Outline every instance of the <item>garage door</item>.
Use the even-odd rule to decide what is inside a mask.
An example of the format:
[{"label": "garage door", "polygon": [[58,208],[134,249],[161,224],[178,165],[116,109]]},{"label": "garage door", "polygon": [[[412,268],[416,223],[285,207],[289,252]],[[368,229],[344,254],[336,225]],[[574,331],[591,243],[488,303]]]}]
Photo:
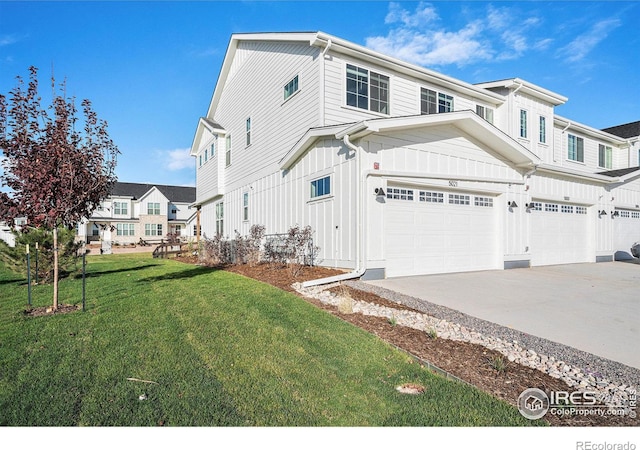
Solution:
[{"label": "garage door", "polygon": [[616,260],[623,260],[632,259],[630,249],[633,244],[640,241],[640,211],[634,210],[615,209],[617,214],[614,218],[614,247],[615,253],[614,255]]},{"label": "garage door", "polygon": [[531,252],[532,256],[531,265],[535,266],[587,262],[595,262],[595,253],[593,249],[593,235],[590,231],[589,220],[589,209],[584,206],[560,203],[540,202],[533,202],[531,211],[531,223],[532,229]]},{"label": "garage door", "polygon": [[386,273],[387,277],[494,269],[501,268],[499,255],[497,210],[494,197],[482,194],[464,193],[394,187],[389,187],[385,207],[385,243]]}]

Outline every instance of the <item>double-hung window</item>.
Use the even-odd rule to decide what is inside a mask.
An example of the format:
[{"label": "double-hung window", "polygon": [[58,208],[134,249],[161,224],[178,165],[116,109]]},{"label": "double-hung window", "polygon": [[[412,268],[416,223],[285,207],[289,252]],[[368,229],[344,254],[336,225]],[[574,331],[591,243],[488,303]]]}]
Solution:
[{"label": "double-hung window", "polygon": [[599,167],[610,169],[612,168],[612,147],[603,145],[604,144],[599,144]]},{"label": "double-hung window", "polygon": [[147,204],[147,214],[150,215],[160,215],[160,203],[156,202],[150,202],[148,203]]},{"label": "double-hung window", "polygon": [[118,202],[116,200],[113,204],[114,211],[114,215],[127,215],[128,213],[128,206],[126,202]]},{"label": "double-hung window", "polygon": [[215,146],[215,142],[212,142],[210,148],[210,155],[212,159],[215,155],[215,150],[216,152]]},{"label": "double-hung window", "polygon": [[205,164],[208,160],[208,149],[205,149],[204,158]]},{"label": "double-hung window", "polygon": [[569,160],[581,162],[584,162],[584,142],[583,138],[569,134],[568,137],[568,152],[567,156]]},{"label": "double-hung window", "polygon": [[477,114],[488,122],[492,124],[493,124],[493,109],[480,105],[476,105],[476,112]]},{"label": "double-hung window", "polygon": [[296,92],[298,91],[298,75],[295,76],[295,77],[284,86],[284,100],[286,100],[290,97]]},{"label": "double-hung window", "polygon": [[222,202],[218,202],[215,207],[216,221],[216,234],[221,236],[222,234],[223,236],[224,228],[224,203]]},{"label": "double-hung window", "polygon": [[454,109],[454,101],[452,96],[442,93],[438,93],[438,112],[443,113],[452,112]]},{"label": "double-hung window", "polygon": [[311,181],[310,186],[311,190],[310,191],[310,198],[312,199],[320,197],[327,196],[331,194],[331,176],[326,176],[321,178]]},{"label": "double-hung window", "polygon": [[227,135],[226,138],[226,149],[225,160],[226,166],[227,166],[231,165],[231,135]]},{"label": "double-hung window", "polygon": [[132,223],[117,223],[116,226],[116,232],[117,236],[134,236],[135,233],[134,228],[134,224]]},{"label": "double-hung window", "polygon": [[251,119],[250,117],[246,119],[246,145],[247,147],[251,145]]},{"label": "double-hung window", "polygon": [[425,88],[421,88],[421,114],[434,114],[438,112],[437,96],[437,92]]},{"label": "double-hung window", "polygon": [[244,191],[243,196],[243,221],[248,221],[249,219],[249,193]]},{"label": "double-hung window", "polygon": [[539,142],[542,143],[546,143],[546,117],[544,116],[539,116]]},{"label": "double-hung window", "polygon": [[145,236],[162,236],[162,224],[152,224],[149,223],[145,224]]},{"label": "double-hung window", "polygon": [[520,110],[520,137],[525,139],[528,138],[528,128],[527,111],[525,110]]},{"label": "double-hung window", "polygon": [[366,69],[349,64],[347,64],[346,75],[346,105],[354,107],[384,114],[389,114],[389,77]]}]

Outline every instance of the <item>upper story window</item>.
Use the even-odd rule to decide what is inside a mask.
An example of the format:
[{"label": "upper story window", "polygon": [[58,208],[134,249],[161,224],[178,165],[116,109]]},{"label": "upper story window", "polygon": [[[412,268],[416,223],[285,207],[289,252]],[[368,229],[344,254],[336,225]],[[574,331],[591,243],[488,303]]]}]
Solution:
[{"label": "upper story window", "polygon": [[310,185],[311,187],[310,198],[313,199],[319,197],[326,196],[331,194],[331,176],[327,176],[322,178],[311,181]]},{"label": "upper story window", "polygon": [[568,152],[567,156],[569,160],[581,162],[584,162],[584,139],[570,134],[568,136]]},{"label": "upper story window", "polygon": [[298,75],[295,76],[295,77],[284,86],[284,100],[286,100],[298,91]]},{"label": "upper story window", "polygon": [[598,160],[599,167],[610,169],[612,168],[612,147],[603,145],[604,144],[599,144],[599,156]]},{"label": "upper story window", "polygon": [[226,166],[227,166],[231,165],[231,135],[227,135],[226,138],[226,149],[225,160]]},{"label": "upper story window", "polygon": [[251,119],[250,117],[246,119],[246,146],[250,146],[251,144]]},{"label": "upper story window", "polygon": [[525,139],[528,138],[528,130],[527,115],[527,111],[525,110],[520,110],[520,137]]},{"label": "upper story window", "polygon": [[494,113],[493,109],[480,105],[476,105],[476,113],[481,117],[490,123],[493,124],[493,113]]},{"label": "upper story window", "polygon": [[208,160],[208,149],[205,149],[204,156],[204,158],[205,164]]},{"label": "upper story window", "polygon": [[389,90],[389,77],[347,63],[346,78],[346,101],[347,105],[380,113],[389,114],[389,106],[388,102]]},{"label": "upper story window", "polygon": [[452,112],[454,108],[454,100],[452,96],[442,93],[438,93],[435,91],[425,88],[421,88],[421,97],[420,101],[421,105],[421,114],[430,114]]},{"label": "upper story window", "polygon": [[215,142],[212,142],[210,148],[210,155],[212,159],[215,155],[216,150],[215,147]]},{"label": "upper story window", "polygon": [[199,155],[199,166],[202,166],[202,155]]},{"label": "upper story window", "polygon": [[454,101],[452,96],[442,93],[438,93],[438,112],[443,113],[452,112],[454,109]]},{"label": "upper story window", "polygon": [[160,213],[160,203],[156,202],[148,202],[147,205],[147,214],[150,215],[159,215]]},{"label": "upper story window", "polygon": [[113,201],[113,209],[114,215],[127,215],[128,213],[128,204],[125,202],[119,202],[115,201],[114,203]]},{"label": "upper story window", "polygon": [[539,142],[542,143],[546,143],[546,117],[544,116],[540,116],[539,119]]}]

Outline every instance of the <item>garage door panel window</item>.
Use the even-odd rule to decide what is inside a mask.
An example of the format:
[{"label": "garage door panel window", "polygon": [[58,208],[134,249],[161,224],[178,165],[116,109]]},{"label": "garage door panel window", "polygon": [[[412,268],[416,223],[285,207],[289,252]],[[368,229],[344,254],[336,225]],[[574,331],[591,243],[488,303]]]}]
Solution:
[{"label": "garage door panel window", "polygon": [[568,213],[572,214],[574,211],[574,207],[570,205],[561,205],[561,212],[564,213]]},{"label": "garage door panel window", "polygon": [[434,203],[444,203],[444,194],[440,192],[419,191],[419,201],[423,202]]},{"label": "garage door panel window", "polygon": [[640,212],[635,211],[637,212],[631,212],[631,217],[635,219],[640,219]]},{"label": "garage door panel window", "polygon": [[400,200],[404,200],[413,201],[414,197],[414,191],[410,189],[392,188],[388,188],[387,193],[387,198],[391,199]]},{"label": "garage door panel window", "polygon": [[474,200],[474,202],[475,206],[486,207],[493,207],[493,198],[489,197],[480,197],[476,196]]},{"label": "garage door panel window", "polygon": [[531,207],[530,209],[534,211],[542,211],[543,209],[543,204],[539,202],[533,202],[531,203]]},{"label": "garage door panel window", "polygon": [[457,194],[449,194],[449,204],[464,205],[470,205],[470,197],[469,195]]},{"label": "garage door panel window", "polygon": [[630,216],[630,212],[628,211],[620,211],[620,216],[623,218],[629,218]]},{"label": "garage door panel window", "polygon": [[558,209],[558,204],[555,204],[545,203],[544,207],[546,212],[558,212],[559,208]]},{"label": "garage door panel window", "polygon": [[587,208],[583,206],[576,206],[576,214],[586,215],[587,213]]}]

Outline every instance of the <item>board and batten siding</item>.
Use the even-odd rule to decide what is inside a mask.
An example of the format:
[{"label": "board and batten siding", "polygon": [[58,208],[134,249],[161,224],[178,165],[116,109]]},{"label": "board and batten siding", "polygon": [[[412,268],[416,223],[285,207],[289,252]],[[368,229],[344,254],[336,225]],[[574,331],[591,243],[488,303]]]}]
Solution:
[{"label": "board and batten siding", "polygon": [[[259,179],[278,170],[278,162],[303,134],[310,128],[320,125],[319,102],[319,49],[302,43],[270,42],[243,42],[238,43],[236,58],[242,70],[234,65],[233,76],[228,78],[213,119],[231,134],[231,165],[224,168],[225,187],[226,193],[239,188],[251,181]],[[299,91],[284,101],[284,86],[297,75],[299,79]],[[251,117],[251,145],[246,145],[246,121]],[[226,151],[221,144],[219,156],[224,160]]]},{"label": "board and batten siding", "polygon": [[[355,167],[352,156],[348,155],[341,142],[334,139],[320,139],[290,170],[267,175],[240,187],[230,190],[224,197],[224,221],[225,237],[234,238],[236,229],[241,235],[247,235],[253,223],[266,226],[266,234],[275,234],[286,233],[290,227],[297,225],[301,227],[310,225],[314,232],[314,244],[320,247],[318,255],[318,263],[326,266],[353,267],[355,256],[355,208],[356,202]],[[325,199],[314,200],[310,199],[310,181],[331,175],[331,195]],[[212,203],[203,207],[203,215],[208,216],[204,222],[214,221],[213,232],[215,232],[215,208]],[[249,194],[249,220],[243,221],[243,196],[245,192]]]}]

